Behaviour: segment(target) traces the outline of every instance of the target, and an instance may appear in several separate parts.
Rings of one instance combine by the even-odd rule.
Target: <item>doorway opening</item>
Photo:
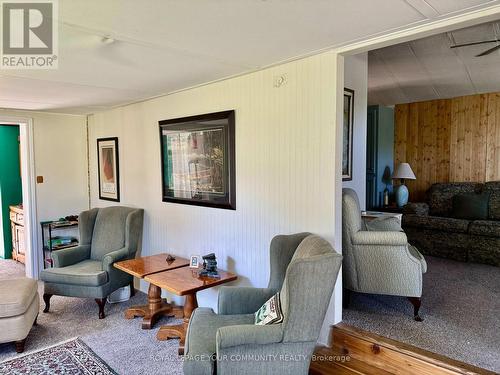
[[[0,147],[2,151],[0,158],[0,205],[1,209],[0,220],[0,278],[11,278],[25,275],[32,278],[38,278],[42,258],[38,253],[38,234],[36,216],[36,201],[32,119],[10,116],[0,116]]]
[[[0,123],[0,148],[2,151],[0,158],[0,256],[3,260],[0,264],[0,273],[7,275],[11,275],[24,274],[25,255],[24,226],[24,222],[22,200],[22,192],[20,138],[20,130],[19,125],[9,125]]]
[[[337,118],[352,134],[341,139],[352,143],[345,150],[355,150],[347,161],[352,167],[344,169],[348,178],[338,184],[350,190],[358,199],[347,198],[349,213],[342,213],[342,198],[338,199],[341,221],[352,221],[352,207],[356,207],[358,223],[364,232],[376,232],[352,240],[352,222],[346,224],[343,233],[343,287],[351,291],[351,300],[344,301],[343,323],[426,350],[492,370],[498,369],[490,343],[499,341],[498,333],[489,329],[495,317],[498,288],[491,288],[499,279],[498,235],[491,230],[474,231],[480,225],[493,225],[496,218],[487,200],[500,190],[500,184],[496,157],[489,157],[498,149],[497,132],[500,122],[495,114],[500,106],[500,83],[488,69],[495,70],[498,65],[498,48],[489,53],[483,45],[472,44],[498,32],[500,25],[489,17],[472,18],[426,31],[369,44],[345,53],[342,87],[337,87],[337,95],[354,89],[353,100],[354,116],[337,104]],[[471,199],[484,195],[485,213],[461,218],[460,206],[454,203],[469,187]],[[368,75],[364,82],[355,81],[361,76],[356,67],[357,60]],[[476,315],[475,325],[460,320],[471,315]],[[461,337],[468,337],[471,345],[460,345]],[[441,211],[435,210],[438,204],[446,205]],[[368,261],[360,265],[361,253]],[[362,155],[355,151],[359,147],[364,150]],[[477,311],[477,303],[481,304],[481,311]],[[442,342],[451,343],[444,348]],[[361,168],[355,166],[361,160]]]

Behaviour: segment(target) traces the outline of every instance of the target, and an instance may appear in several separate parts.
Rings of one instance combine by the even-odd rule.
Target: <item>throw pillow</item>
[[[368,231],[399,231],[399,232],[403,231],[401,225],[400,221],[395,217],[388,217],[384,218],[378,218],[370,221],[366,220],[366,227]]]
[[[452,217],[459,219],[480,220],[486,220],[488,217],[488,213],[490,193],[489,192],[485,192],[480,194],[475,193],[471,193],[459,194],[453,197],[452,204]]]
[[[280,302],[280,295],[281,294],[277,293],[269,299],[255,314],[255,325],[260,325],[277,324],[283,322],[283,315]]]

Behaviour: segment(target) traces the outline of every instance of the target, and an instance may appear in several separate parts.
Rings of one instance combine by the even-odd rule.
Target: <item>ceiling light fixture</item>
[[[115,39],[109,36],[105,36],[103,37],[102,37],[101,41],[102,43],[107,45],[111,44],[115,42]]]

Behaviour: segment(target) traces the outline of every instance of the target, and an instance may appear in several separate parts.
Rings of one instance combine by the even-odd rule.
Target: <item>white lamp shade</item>
[[[397,167],[393,175],[393,179],[409,179],[414,180],[417,178],[416,177],[409,164],[407,163],[400,163]]]

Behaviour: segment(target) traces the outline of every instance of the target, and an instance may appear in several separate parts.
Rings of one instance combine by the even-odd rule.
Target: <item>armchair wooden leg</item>
[[[95,300],[99,307],[99,319],[103,319],[105,318],[104,307],[106,303],[106,298],[96,298]]]
[[[21,353],[23,352],[25,347],[25,343],[26,339],[21,340],[15,341],[15,348],[17,353]]]
[[[52,296],[52,294],[43,293],[43,299],[45,303],[45,307],[43,311],[45,313],[49,312],[50,306],[50,299]]]
[[[422,322],[423,320],[419,315],[419,310],[421,306],[421,298],[419,297],[408,297],[408,299],[413,306],[414,308],[414,317],[415,321]]]

